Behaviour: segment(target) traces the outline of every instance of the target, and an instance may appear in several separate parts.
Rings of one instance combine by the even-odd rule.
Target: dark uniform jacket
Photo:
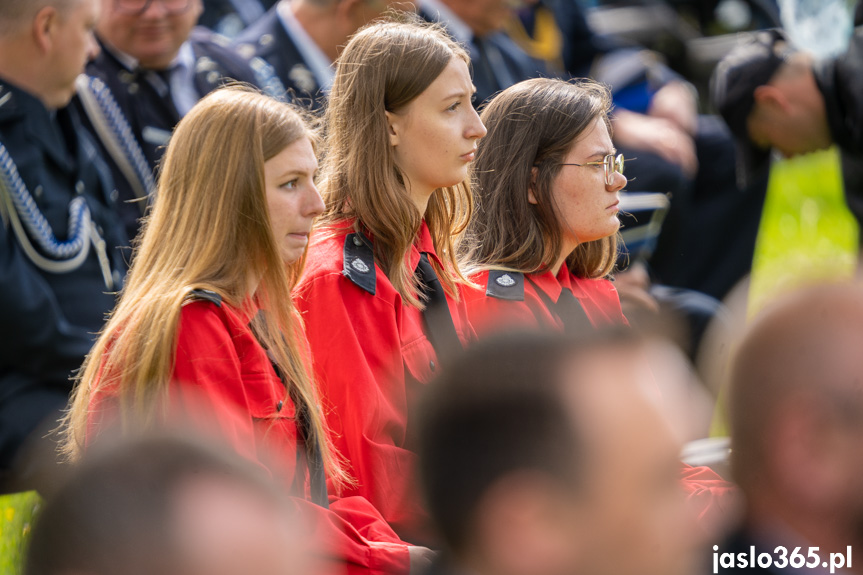
[[[834,59],[821,60],[815,65],[814,72],[817,84],[824,99],[828,122],[833,140],[840,149],[846,199],[850,209],[859,222],[863,222],[863,32],[858,28],[850,41],[847,51]]]
[[[116,199],[110,172],[102,159],[94,142],[82,128],[76,109],[72,105],[51,114],[38,99],[0,79],[0,140],[56,239],[62,242],[67,239],[70,201],[79,195],[84,197],[92,218],[107,246],[109,282],[104,275],[105,267],[92,243],[87,257],[76,270],[56,274],[37,267],[24,251],[13,230],[7,210],[3,211],[3,225],[0,229],[0,322],[2,329],[0,348],[0,474],[7,469],[23,439],[47,416],[65,405],[71,386],[70,375],[80,366],[115,299],[109,291],[119,290],[125,271],[123,258],[117,247],[129,244],[114,208]]]
[[[477,90],[474,96],[474,103],[477,107],[491,98],[496,93],[520,81],[531,78],[549,76],[549,71],[546,63],[527,54],[503,32],[496,32],[480,38],[475,36],[469,44],[469,54],[473,71],[473,81]],[[420,9],[420,16],[431,23],[437,21],[435,15]]]
[[[174,105],[167,76],[159,78],[157,73],[140,68],[128,69],[104,43],[100,55],[87,65],[86,73],[102,80],[109,88],[126,118],[151,167],[155,171],[175,125],[179,122],[181,115]],[[227,40],[201,27],[194,29],[189,39],[195,57],[194,90],[198,97],[202,97],[219,87],[234,80],[251,84],[276,97],[283,97],[284,89],[271,73],[268,65],[260,59],[249,60],[240,56],[231,49]],[[111,163],[120,194],[122,216],[130,238],[136,234],[142,211],[139,203],[129,201],[135,198],[134,193],[119,170]],[[104,157],[110,157],[103,147]]]
[[[242,32],[235,41],[236,50],[244,57],[258,56],[271,65],[275,74],[288,91],[288,97],[318,111],[322,106],[324,98],[317,80],[279,17],[277,4],[265,14],[265,16]]]

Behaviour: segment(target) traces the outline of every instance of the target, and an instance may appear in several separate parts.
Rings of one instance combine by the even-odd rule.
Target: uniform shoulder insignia
[[[355,284],[374,296],[376,291],[376,273],[372,248],[361,234],[351,233],[346,236],[343,255],[343,274]]]
[[[236,51],[242,58],[249,60],[255,56],[255,46],[249,43],[239,44],[235,49]]]
[[[183,303],[188,303],[194,301],[208,301],[220,307],[222,304],[222,299],[220,295],[214,291],[201,289],[196,289],[190,291],[186,296]]]
[[[514,301],[524,301],[524,275],[520,272],[497,270],[491,270],[488,274],[488,279],[486,289],[486,295],[500,299]]]

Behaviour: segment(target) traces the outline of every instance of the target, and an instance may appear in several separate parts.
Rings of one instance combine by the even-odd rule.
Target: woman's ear
[[[399,143],[399,139],[398,135],[400,131],[400,125],[401,125],[399,116],[388,111],[385,111],[385,114],[388,126],[387,132],[389,137],[389,142],[392,147],[396,147]]]
[[[538,167],[531,167],[531,178],[530,183],[528,189],[528,200],[530,204],[538,205],[538,203],[534,191],[538,174]]]

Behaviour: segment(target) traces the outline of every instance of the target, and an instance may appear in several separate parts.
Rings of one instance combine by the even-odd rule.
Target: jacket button
[[[434,372],[436,368],[435,362],[432,359],[429,363],[429,367],[432,372]]]
[[[277,405],[276,408],[277,412],[280,412],[282,409],[283,405],[283,401],[280,400]]]

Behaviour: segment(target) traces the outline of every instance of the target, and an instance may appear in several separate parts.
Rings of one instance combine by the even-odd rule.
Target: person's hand
[[[618,145],[636,150],[643,150],[651,152],[680,167],[686,176],[693,177],[698,169],[698,163],[694,142],[691,136],[678,127],[676,123],[664,118],[657,118],[624,110],[619,110],[614,115],[614,138]]]
[[[649,292],[651,281],[645,267],[641,264],[635,263],[625,271],[616,273],[614,284],[620,298],[622,308],[625,316],[637,313],[648,312],[654,314],[658,314],[660,310],[659,303]]]
[[[410,575],[421,575],[427,572],[430,568],[437,553],[429,548],[418,546],[408,546],[410,561]]]
[[[698,111],[695,95],[690,87],[681,82],[670,82],[653,95],[647,114],[652,117],[667,119],[688,135],[694,136],[696,131]]]

